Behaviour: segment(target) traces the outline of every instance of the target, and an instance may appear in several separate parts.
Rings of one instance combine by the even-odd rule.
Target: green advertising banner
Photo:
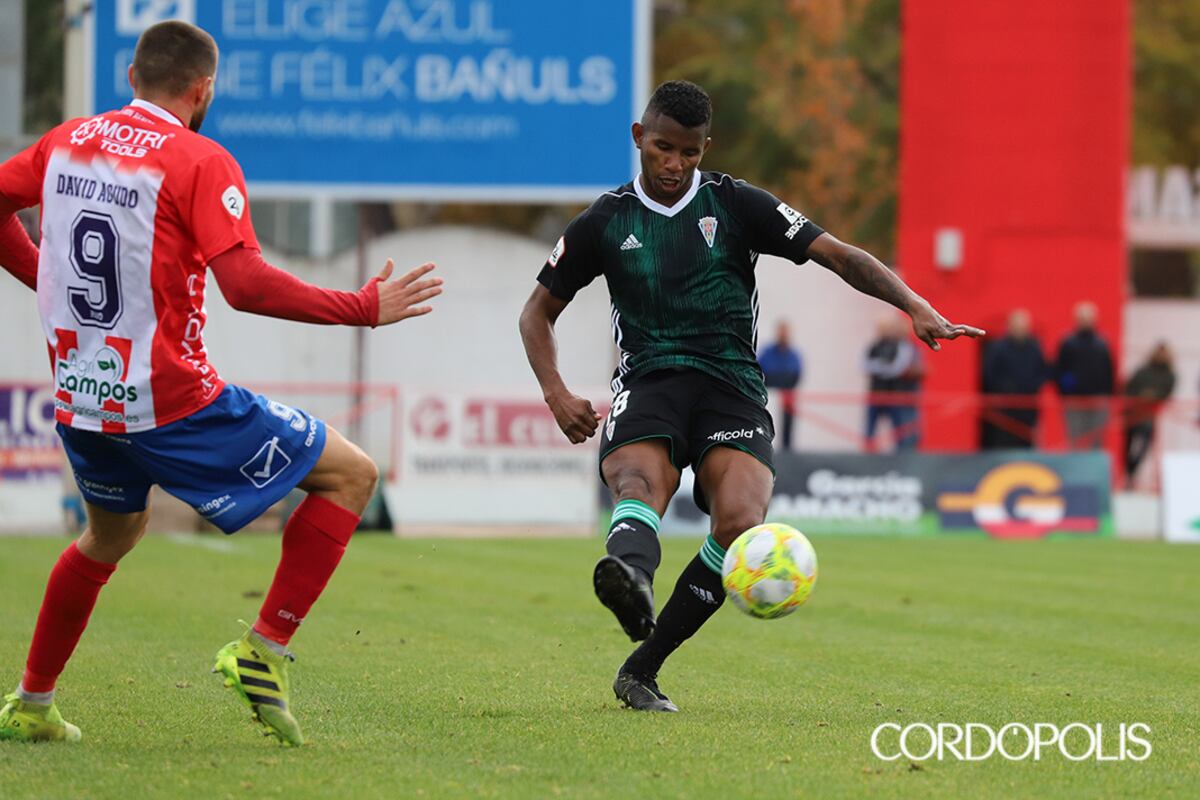
[[[1006,451],[963,455],[919,453],[872,454],[777,453],[777,482],[767,520],[788,523],[810,534],[969,535],[1008,539],[1113,536],[1109,458],[1105,452],[1055,453]],[[687,492],[681,491],[674,500],[663,530],[699,533],[704,519]]]

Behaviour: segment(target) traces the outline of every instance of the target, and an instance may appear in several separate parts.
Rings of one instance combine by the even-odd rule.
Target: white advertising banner
[[[467,395],[440,393],[405,394],[401,414],[399,460],[395,482],[387,488],[389,511],[398,528],[409,526],[592,526],[596,520],[598,489],[595,439],[585,445],[572,446],[560,432],[554,418],[540,398]]]
[[[1163,455],[1162,467],[1164,536],[1166,540],[1172,542],[1200,543],[1200,452],[1168,452]]]

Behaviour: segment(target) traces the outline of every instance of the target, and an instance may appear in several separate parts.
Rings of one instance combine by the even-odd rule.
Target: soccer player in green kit
[[[785,257],[799,264],[813,259],[860,291],[890,303],[911,316],[914,333],[932,349],[940,349],[937,340],[984,334],[978,327],[951,324],[872,255],[840,241],[766,191],[724,174],[697,169],[710,143],[711,103],[703,89],[685,80],[659,85],[631,135],[640,152],[641,174],[629,184],[604,194],[570,223],[550,255],[519,319],[526,354],[560,428],[572,443],[580,443],[601,431],[600,470],[615,504],[605,555],[594,568],[594,590],[633,641],[642,642],[619,670],[613,688],[618,699],[638,710],[677,711],[676,706],[657,688],[657,673],[666,658],[705,623],[724,601],[720,570],[726,549],[743,531],[763,522],[773,489],[772,442],[774,431],[762,375],[755,354],[758,302],[754,270],[760,252]],[[612,386],[614,397],[607,419],[596,413],[588,400],[570,393],[558,372],[554,323],[577,292],[603,274],[612,300],[611,327],[620,355]],[[695,500],[711,517],[711,533],[681,576],[656,621],[651,584],[662,553],[657,537],[660,520],[679,484],[681,469],[690,464],[696,473]]]

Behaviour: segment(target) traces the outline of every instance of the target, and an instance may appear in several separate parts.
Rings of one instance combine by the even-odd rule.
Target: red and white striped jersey
[[[74,428],[119,433],[154,429],[193,413],[214,400],[225,385],[207,359],[203,338],[207,263],[238,244],[257,250],[242,172],[230,154],[215,142],[188,129],[166,110],[139,99],[122,109],[65,123],[48,132],[40,141],[0,167],[0,192],[23,207],[41,203],[41,240],[37,282],[38,305],[54,371],[57,421]]]

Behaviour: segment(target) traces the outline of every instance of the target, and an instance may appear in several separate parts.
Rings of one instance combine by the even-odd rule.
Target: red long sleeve
[[[356,293],[322,288],[308,283],[267,263],[258,250],[237,246],[215,257],[209,265],[226,300],[237,310],[295,321],[318,324],[338,324],[374,327],[378,322],[379,302],[377,282],[374,278]]]
[[[36,291],[39,252],[16,215],[19,206],[0,193],[0,264],[26,286]]]

